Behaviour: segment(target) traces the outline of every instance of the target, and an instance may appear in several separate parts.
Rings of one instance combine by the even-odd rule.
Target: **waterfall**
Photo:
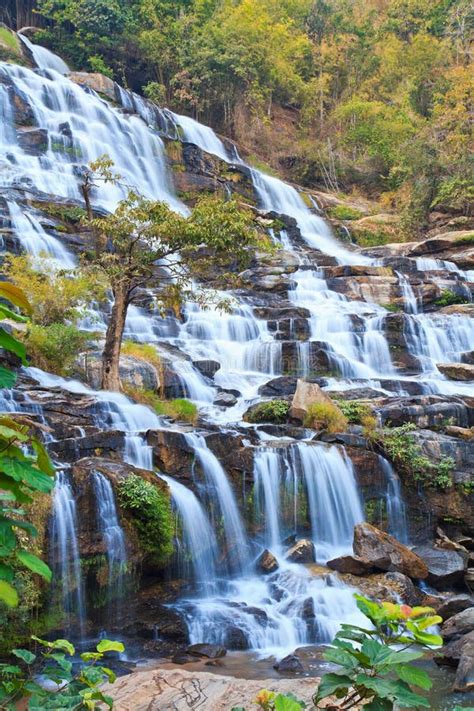
[[[379,461],[380,467],[385,477],[387,485],[386,502],[389,532],[398,540],[406,546],[409,542],[408,525],[405,505],[402,494],[400,480],[389,461],[379,455]]]
[[[256,494],[256,507],[265,526],[265,546],[275,550],[279,547],[281,542],[280,521],[280,491],[281,469],[281,459],[275,449],[264,449],[257,454],[255,459],[254,474]]]
[[[160,477],[169,485],[173,504],[177,514],[178,526],[182,531],[182,541],[178,541],[178,545],[182,545],[182,550],[178,548],[182,571],[184,575],[186,569],[193,568],[194,583],[208,596],[215,587],[218,546],[214,532],[204,509],[194,493],[188,488],[170,477],[160,473]]]
[[[64,75],[69,73],[69,68],[65,62],[58,56],[46,48],[42,46],[34,44],[25,36],[20,33],[18,36],[31,53],[34,61],[39,69],[54,71]]]
[[[406,313],[413,314],[418,314],[418,301],[416,297],[412,287],[409,281],[405,275],[399,272],[396,272],[403,300]]]
[[[54,592],[59,592],[60,600],[60,608],[66,615],[66,622],[69,627],[72,618],[77,619],[77,626],[81,639],[85,635],[85,605],[84,586],[81,571],[81,565],[79,547],[77,535],[77,516],[75,499],[71,485],[64,471],[59,471],[57,477],[53,495],[53,507],[51,533],[51,545],[53,557],[52,566],[54,574],[53,582]]]
[[[209,449],[204,438],[200,435],[192,433],[185,433],[186,442],[194,449],[197,460],[201,466],[208,486],[214,490],[221,512],[229,564],[232,569],[237,571],[242,572],[249,566],[247,539],[235,496],[226,474],[218,459]]]
[[[125,535],[119,521],[113,488],[108,478],[98,471],[94,471],[92,475],[97,505],[97,523],[105,544],[108,568],[108,574],[109,616],[119,616],[121,602],[124,595],[124,581],[127,570],[127,556]]]

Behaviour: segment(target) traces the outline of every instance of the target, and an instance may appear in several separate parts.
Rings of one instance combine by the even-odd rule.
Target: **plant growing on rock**
[[[410,663],[423,657],[425,650],[442,645],[442,637],[427,630],[443,620],[429,607],[412,607],[385,602],[381,604],[355,594],[357,605],[373,626],[372,630],[355,625],[343,624],[323,658],[340,666],[340,671],[324,674],[314,698],[315,706],[328,697],[335,696],[339,701],[329,708],[349,710],[360,704],[368,711],[389,711],[397,707],[407,708],[430,707],[430,702],[411,687],[427,691],[431,688],[432,682],[426,671]]]
[[[159,302],[178,311],[193,278],[211,279],[215,281],[217,267],[237,269],[250,260],[249,248],[256,245],[258,232],[252,214],[232,199],[224,200],[216,196],[205,196],[198,201],[191,214],[187,217],[172,211],[165,202],[149,200],[131,191],[119,204],[114,213],[103,217],[94,217],[91,213],[89,196],[95,179],[113,182],[118,180],[111,170],[111,161],[105,157],[92,165],[84,180],[83,194],[88,200],[88,223],[95,240],[95,251],[89,255],[90,267],[105,274],[113,295],[113,304],[105,338],[102,360],[102,388],[120,391],[119,360],[127,311],[140,287],[145,287],[152,279],[159,292]],[[204,293],[200,300],[206,304]]]
[[[107,652],[123,652],[125,648],[122,642],[102,640],[97,644],[95,652],[85,652],[80,654],[82,664],[74,669],[72,661],[67,657],[73,657],[76,650],[69,641],[61,639],[51,642],[32,636],[33,641],[41,648],[38,655],[27,649],[13,649],[12,653],[16,658],[17,662],[0,664],[0,708],[14,711],[17,707],[16,703],[28,696],[27,707],[30,711],[37,711],[41,709],[73,709],[77,711],[104,708],[103,704],[109,708],[113,709],[113,700],[99,689],[105,680],[112,684],[116,678],[115,672],[100,663]],[[48,684],[40,683],[38,679],[40,675],[56,688],[52,690]]]
[[[308,407],[306,416],[304,420],[304,426],[319,430],[324,430],[330,433],[342,432],[346,430],[348,425],[348,420],[338,406],[332,402],[317,402],[312,404]]]
[[[255,424],[262,423],[267,423],[282,424],[286,422],[290,406],[289,403],[284,400],[272,400],[270,401],[261,403],[251,409],[246,417],[247,421]]]

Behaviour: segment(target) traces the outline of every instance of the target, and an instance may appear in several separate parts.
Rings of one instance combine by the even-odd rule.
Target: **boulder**
[[[127,355],[121,355],[119,369],[121,382],[134,388],[156,391],[160,388],[160,379],[156,368],[150,363],[140,358]],[[102,369],[101,357],[99,353],[94,352],[79,356],[79,364],[83,371],[86,382],[94,388],[100,388]]]
[[[444,601],[437,609],[437,612],[443,619],[445,621],[457,614],[471,607],[474,607],[474,597],[467,595],[455,595]],[[474,632],[473,637],[474,639]]]
[[[233,407],[238,401],[236,396],[230,393],[226,392],[219,392],[213,403],[216,406],[228,408],[226,407]]]
[[[256,561],[256,567],[257,571],[264,574],[268,574],[272,573],[278,569],[279,565],[277,560],[275,556],[266,548],[258,557]]]
[[[429,547],[431,546],[417,546],[413,550],[424,562],[428,569],[428,575],[427,582],[437,588],[451,585],[463,579],[466,567],[466,559],[458,551]]]
[[[296,655],[290,654],[272,666],[280,673],[290,673],[303,672],[304,668],[299,659]]]
[[[83,87],[89,88],[100,94],[102,94],[113,101],[116,99],[115,88],[115,84],[113,80],[100,73],[72,72],[68,75],[70,80]]]
[[[468,652],[472,655],[474,655],[474,632],[470,632],[465,635],[444,645],[436,655],[434,659],[437,664],[442,665],[456,666],[461,658],[464,652]]]
[[[341,573],[347,573],[355,575],[366,575],[374,570],[372,564],[365,560],[356,556],[348,555],[338,557],[327,562],[328,567]]]
[[[186,652],[188,654],[195,657],[204,657],[210,659],[215,659],[223,657],[227,654],[227,650],[223,646],[211,644],[200,643],[194,644],[187,647]]]
[[[216,372],[220,369],[221,365],[218,361],[210,360],[198,360],[193,362],[194,367],[202,374],[207,377],[213,378]]]
[[[442,635],[445,640],[453,640],[463,636],[474,631],[474,607],[472,607],[464,610],[451,617],[442,625],[441,632]]]
[[[19,147],[20,146],[28,155],[39,156],[46,152],[48,148],[48,132],[45,128],[27,127],[29,128],[24,128],[17,133]]]
[[[459,661],[455,679],[453,686],[453,691],[458,692],[467,692],[474,689],[474,645],[466,645]]]
[[[316,563],[314,543],[308,539],[302,539],[290,548],[286,555],[287,560],[291,562],[303,564]]]
[[[425,580],[428,576],[428,568],[421,558],[388,534],[367,523],[362,523],[354,526],[354,538],[353,547],[355,555],[380,570],[400,572],[412,578]]]
[[[315,403],[322,402],[333,405],[330,397],[324,393],[317,383],[311,383],[298,378],[296,389],[289,412],[290,419],[303,422],[308,412],[309,406]]]
[[[231,626],[227,628],[224,641],[227,649],[234,650],[240,650],[240,651],[249,649],[250,646],[247,637],[242,629],[236,626]]]
[[[474,380],[474,365],[465,363],[438,363],[437,366],[440,372],[449,378],[458,381],[469,382]]]
[[[258,394],[262,396],[276,398],[294,395],[297,384],[297,378],[290,376],[281,376],[271,380],[267,383],[261,386],[258,391]]]

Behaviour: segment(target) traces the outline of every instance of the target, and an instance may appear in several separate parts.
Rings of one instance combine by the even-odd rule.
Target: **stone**
[[[304,668],[299,659],[296,655],[290,654],[272,666],[280,673],[292,673],[303,672]]]
[[[445,640],[449,640],[456,639],[474,631],[474,607],[470,607],[449,618],[441,627],[441,634]]]
[[[205,657],[209,659],[215,659],[223,657],[227,654],[227,650],[223,646],[211,644],[200,643],[191,645],[186,649],[187,654],[194,656],[201,657]]]
[[[439,651],[434,658],[434,660],[437,664],[442,665],[456,666],[464,652],[466,647],[468,648],[470,653],[474,655],[474,631],[466,634],[444,645]]]
[[[258,557],[256,561],[256,567],[257,571],[264,574],[268,574],[272,573],[279,568],[278,562],[275,556],[266,548]]]
[[[309,621],[315,619],[316,615],[314,601],[312,597],[309,597],[304,600],[301,612],[301,616],[304,620]]]
[[[228,408],[226,407],[233,407],[238,401],[236,396],[230,393],[226,392],[219,392],[213,403],[216,406]]]
[[[317,679],[300,677],[292,679],[279,678],[255,679],[243,679],[194,669],[188,670],[180,668],[170,669],[155,668],[137,671],[118,678],[114,684],[107,684],[100,688],[114,700],[114,706],[121,711],[190,711],[190,698],[194,708],[204,711],[228,711],[236,706],[251,709],[254,699],[262,689],[284,694],[292,693],[311,707]]]
[[[74,72],[69,73],[69,79],[82,87],[86,87],[106,96],[114,102],[116,98],[115,89],[115,84],[113,80],[100,73]]]
[[[428,568],[421,558],[391,536],[368,523],[362,523],[354,526],[354,540],[353,544],[354,554],[380,570],[401,572],[409,577],[417,579],[426,579],[428,575]]]
[[[172,656],[171,660],[174,664],[183,665],[191,663],[196,663],[199,661],[199,657],[190,655],[183,652],[179,652]]]
[[[474,380],[474,365],[463,363],[438,363],[437,366],[441,373],[445,375],[450,379],[458,381],[469,382]]]
[[[267,383],[259,388],[258,394],[264,397],[269,397],[276,398],[289,396],[293,396],[296,390],[297,382],[297,378],[290,376],[281,376],[271,380]]]
[[[241,650],[241,651],[249,649],[250,646],[247,638],[244,632],[241,628],[234,626],[230,626],[227,630],[225,636],[225,640],[224,640],[226,648],[233,650]]]
[[[138,389],[144,389],[156,392],[160,389],[160,379],[157,370],[154,366],[143,359],[127,355],[121,355],[119,371],[122,383]],[[102,366],[100,353],[93,352],[93,353],[82,354],[79,358],[79,363],[83,371],[86,381],[94,388],[100,388]]]
[[[445,621],[457,614],[471,607],[474,607],[474,597],[467,595],[454,595],[445,601],[437,608],[437,612],[443,619]]]
[[[458,692],[468,692],[474,689],[474,645],[466,645],[459,661],[455,679],[453,686],[453,691]]]
[[[466,567],[466,559],[456,551],[430,547],[431,546],[417,546],[413,550],[424,562],[428,569],[428,573],[427,582],[435,587],[445,587],[462,580]]]
[[[46,152],[48,148],[48,130],[41,128],[32,127],[30,128],[25,128],[17,132],[18,144],[28,155],[39,156]]]
[[[356,556],[346,555],[348,556],[342,556],[328,561],[327,566],[332,569],[342,573],[347,573],[355,575],[365,575],[374,570],[374,567],[367,561]]]
[[[332,405],[332,401],[322,390],[316,383],[311,383],[298,378],[296,390],[293,398],[289,412],[290,419],[303,422],[308,412],[309,406],[315,403],[327,403]]]
[[[198,369],[205,377],[213,378],[216,372],[220,369],[221,365],[218,361],[210,360],[198,360],[193,362],[194,367]]]
[[[303,564],[316,563],[314,543],[308,539],[302,539],[290,548],[286,555],[287,560],[291,562]]]
[[[434,255],[438,259],[452,261],[462,269],[472,269],[474,265],[474,252],[472,249],[472,230],[459,230],[439,234],[416,244],[406,253],[410,256]]]

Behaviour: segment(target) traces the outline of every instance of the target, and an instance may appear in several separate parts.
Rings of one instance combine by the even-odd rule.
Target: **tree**
[[[166,305],[180,303],[194,278],[198,277],[209,278],[209,269],[230,268],[234,271],[245,264],[250,258],[249,248],[256,245],[258,233],[251,212],[242,208],[234,199],[224,200],[216,196],[200,198],[190,216],[185,217],[174,212],[163,202],[146,199],[130,191],[127,197],[120,202],[113,214],[91,219],[87,222],[104,248],[88,255],[90,267],[105,274],[114,298],[106,334],[102,360],[102,388],[110,390],[120,391],[119,363],[123,333],[128,309],[140,287],[153,285],[159,294],[159,300]]]

